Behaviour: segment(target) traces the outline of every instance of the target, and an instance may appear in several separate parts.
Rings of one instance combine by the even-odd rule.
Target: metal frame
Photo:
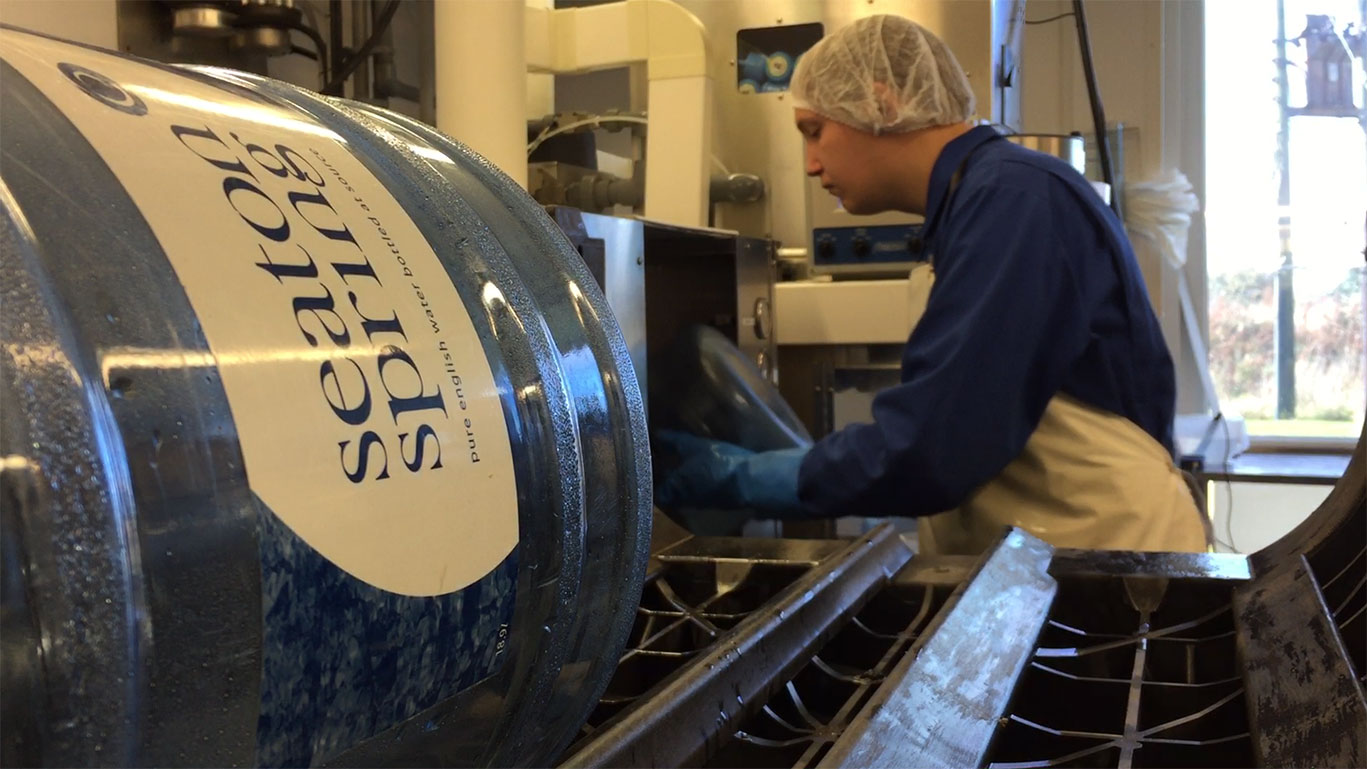
[[[565,766],[748,766],[752,767],[1039,766],[1358,766],[1367,761],[1367,644],[1363,643],[1367,614],[1367,488],[1361,442],[1350,465],[1323,505],[1292,533],[1255,555],[1059,550],[1014,529],[988,555],[977,557],[906,558],[885,526],[837,553],[829,540],[687,539],[668,548],[657,563],[713,563],[721,586],[723,569],[745,571],[749,564],[810,563],[812,569],[741,621],[581,745]],[[881,641],[861,663],[837,652],[855,638]],[[886,607],[919,591],[922,600],[900,618]],[[890,579],[878,576],[879,569],[898,569]],[[874,618],[902,629],[872,626]]]
[[[637,707],[624,712],[599,729],[560,766],[569,767],[696,766],[729,735],[725,727],[751,714],[808,659],[838,621],[847,616],[912,556],[891,527],[885,525],[815,562],[811,569],[760,610],[750,615],[697,657],[655,687],[649,697],[650,707]],[[728,541],[692,538],[655,556],[660,562],[702,560],[737,565],[747,560],[802,563],[791,557],[766,558],[754,548],[744,546],[737,554],[724,552]],[[762,546],[763,540],[729,540]],[[790,546],[812,541],[787,541]]]

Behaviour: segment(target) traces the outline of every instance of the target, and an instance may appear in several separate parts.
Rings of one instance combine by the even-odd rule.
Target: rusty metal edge
[[[1301,558],[1298,565],[1236,589],[1232,603],[1238,638],[1238,652],[1244,668],[1245,696],[1256,761],[1258,766],[1367,766],[1367,704],[1362,687],[1353,674],[1348,655],[1313,573]]]

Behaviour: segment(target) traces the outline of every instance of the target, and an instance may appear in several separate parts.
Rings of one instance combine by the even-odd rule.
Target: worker
[[[1174,369],[1124,228],[1084,176],[1058,159],[1008,142],[991,126],[973,124],[974,100],[966,76],[950,50],[931,32],[903,17],[880,15],[861,19],[822,39],[800,59],[791,84],[796,126],[804,138],[806,170],[853,215],[894,210],[924,215],[921,237],[935,277],[927,302],[903,350],[900,383],[874,397],[871,422],[848,425],[805,448],[758,452],[696,436],[671,433],[661,437],[683,460],[657,484],[657,498],[664,506],[747,510],[764,518],[791,519],[849,516],[924,516],[917,529],[923,553],[981,553],[1015,525],[1056,546],[1151,551],[1205,551],[1208,529],[1173,458]]]

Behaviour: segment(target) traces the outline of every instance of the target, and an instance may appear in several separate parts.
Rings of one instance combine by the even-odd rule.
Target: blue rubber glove
[[[682,461],[656,488],[656,499],[662,506],[754,511],[766,518],[806,518],[797,494],[797,483],[800,464],[808,451],[806,447],[756,452],[728,443],[672,431],[660,431],[656,436],[658,442],[679,455]]]

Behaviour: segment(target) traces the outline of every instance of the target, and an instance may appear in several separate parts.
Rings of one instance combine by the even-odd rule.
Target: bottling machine
[[[0,30],[0,275],[5,286],[0,321],[0,763],[7,765],[479,765],[797,767],[824,766],[1357,766],[1367,762],[1367,504],[1362,440],[1329,499],[1293,532],[1251,556],[1059,550],[1015,529],[980,557],[923,557],[889,524],[853,537],[694,536],[650,506],[649,381],[681,330],[699,322],[722,333],[763,378],[775,376],[775,239],[701,226],[542,207],[478,155],[413,118],[238,71],[161,65],[8,28]],[[186,27],[230,25],[221,3],[173,3]],[[255,12],[241,44],[258,56],[283,15]],[[1010,15],[991,12],[976,31],[999,40]],[[738,87],[724,99],[778,99],[782,90]],[[818,4],[794,3],[800,23],[819,22]],[[1016,98],[980,79],[988,99]],[[1010,51],[982,57],[995,70]]]

